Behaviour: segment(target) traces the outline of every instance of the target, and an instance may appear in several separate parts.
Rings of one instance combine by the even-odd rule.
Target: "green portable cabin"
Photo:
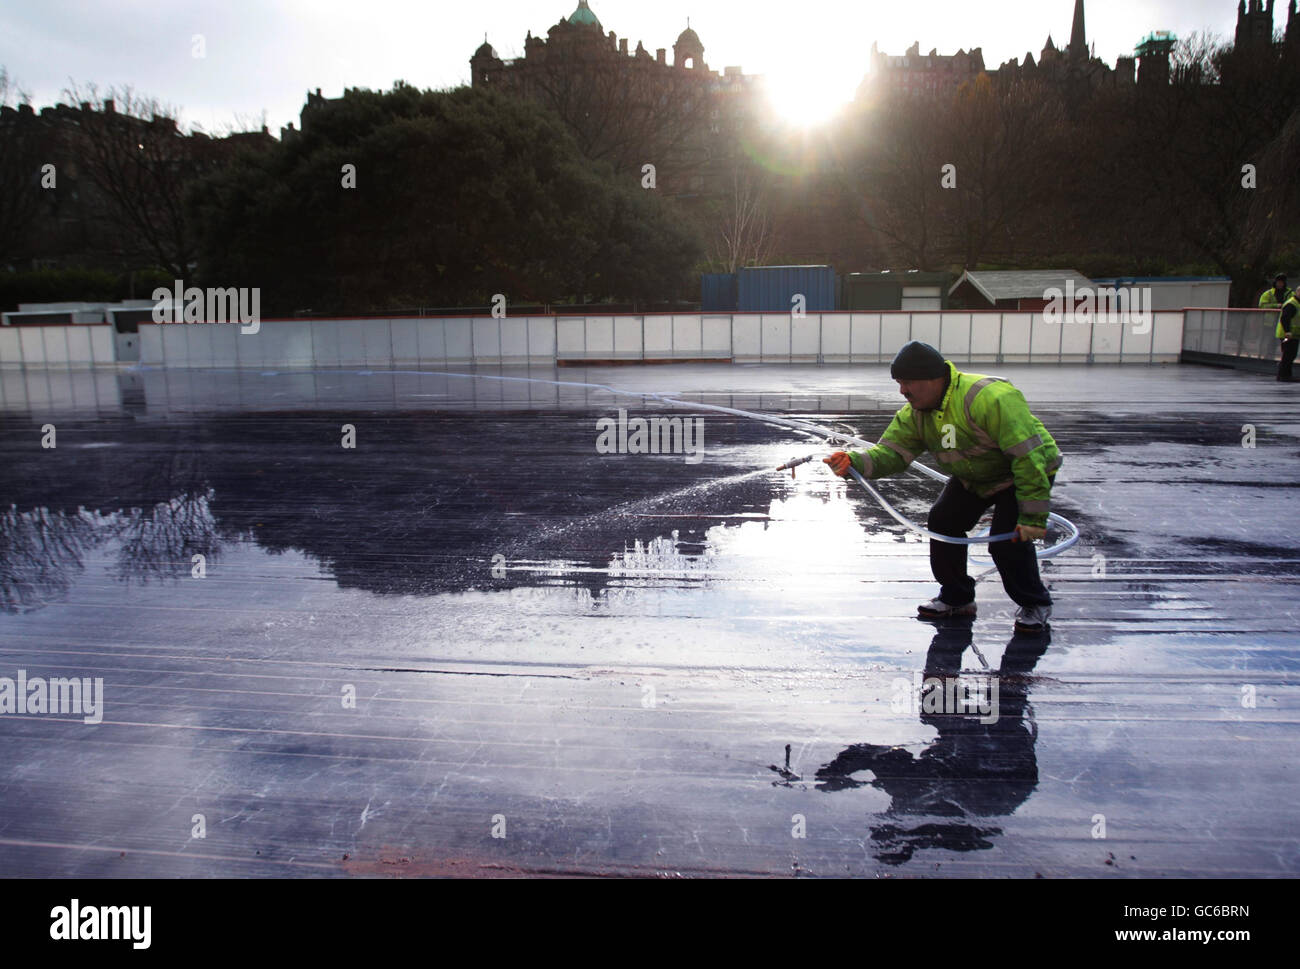
[[[947,293],[954,278],[953,274],[945,272],[927,272],[913,270],[844,274],[841,280],[841,292],[840,309],[852,311],[932,311],[948,308]]]

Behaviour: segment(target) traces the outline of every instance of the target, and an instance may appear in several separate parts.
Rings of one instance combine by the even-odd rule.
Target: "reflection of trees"
[[[87,553],[112,539],[121,539],[113,576],[124,582],[187,577],[190,573],[192,554],[202,553],[209,564],[221,554],[217,525],[209,506],[213,491],[184,493],[148,508],[106,515],[80,508],[73,513],[41,507],[21,512],[14,505],[0,515],[0,611],[23,612],[41,607],[67,594],[74,578],[83,571]]]
[[[159,426],[126,422],[113,430],[118,447],[19,454],[0,470],[0,493],[19,506],[102,511],[96,540],[121,539],[113,574],[125,582],[188,576],[192,554],[217,555],[225,543],[251,540],[271,554],[294,549],[322,563],[341,586],[383,594],[418,595],[563,584],[602,597],[610,586],[662,580],[655,568],[682,575],[669,581],[697,581],[687,560],[703,553],[708,528],[736,524],[735,512],[765,512],[779,481],[763,475],[720,480],[751,469],[745,448],[783,439],[785,433],[750,421],[708,418],[710,439],[737,445],[734,459],[711,453],[701,464],[687,464],[678,456],[597,455],[593,414],[543,415],[524,413],[376,415],[365,420],[356,453],[338,448],[338,427],[356,414],[227,415]],[[40,574],[21,545],[0,550],[0,567],[13,577]],[[494,555],[506,562],[504,576],[493,576]]]
[[[454,415],[383,415],[365,423],[362,452],[343,452],[336,444],[341,415],[294,416],[291,432],[277,422],[220,418],[204,423],[204,438],[223,445],[221,466],[206,469],[215,492],[211,508],[223,536],[250,534],[267,551],[299,550],[322,562],[342,586],[384,594],[420,595],[558,584],[588,588],[595,597],[609,585],[608,567],[619,552],[677,529],[688,544],[714,525],[734,521],[708,514],[763,508],[771,496],[772,480],[761,477],[741,481],[724,493],[715,491],[703,511],[699,500],[655,499],[739,470],[715,457],[690,466],[678,456],[596,455],[594,415],[579,413],[561,415],[474,413]],[[766,443],[783,433],[743,419],[725,426],[709,417],[709,432],[731,443]],[[494,554],[504,556],[507,571],[501,579],[492,575]],[[666,519],[641,513],[654,511],[691,516]]]
[[[113,534],[122,541],[114,573],[123,582],[184,578],[190,575],[192,554],[203,554],[209,565],[220,553],[217,524],[210,507],[214,494],[204,467],[204,453],[191,447],[163,450],[156,461],[144,464],[136,470],[142,494],[129,496],[133,503],[114,518]],[[148,502],[148,496],[162,496],[157,500]]]
[[[81,509],[71,513],[38,508],[22,513],[13,505],[0,515],[0,609],[9,613],[29,611],[65,594],[71,585],[73,576],[83,570],[85,554],[99,544],[103,536],[103,519],[97,514]]]
[[[83,568],[86,551],[120,538],[114,576],[125,583],[189,574],[191,554],[202,553],[210,561],[220,553],[216,522],[208,506],[214,493],[205,476],[205,453],[192,445],[193,426],[144,427],[127,420],[115,425],[95,425],[101,435],[111,431],[120,446],[87,450],[61,448],[27,456],[15,451],[0,471],[0,492],[11,509],[0,516],[0,608],[10,612],[38,608],[64,595]]]
[[[151,579],[184,578],[190,575],[192,555],[201,553],[209,564],[220,555],[220,543],[217,536],[217,524],[209,508],[213,493],[211,488],[202,493],[185,493],[145,510],[133,508],[114,523],[113,532],[122,539],[114,575],[126,582],[133,580],[146,583]]]

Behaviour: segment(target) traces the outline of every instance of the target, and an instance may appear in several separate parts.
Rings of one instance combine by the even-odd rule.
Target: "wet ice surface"
[[[8,875],[379,875],[559,873],[831,875],[1294,875],[1300,868],[1295,816],[1298,545],[1293,525],[1298,448],[1293,389],[1260,377],[1192,367],[975,367],[1016,381],[1067,454],[1053,506],[1083,529],[1083,542],[1044,568],[1057,602],[1050,645],[1011,635],[1011,605],[994,575],[981,581],[976,623],[936,629],[911,617],[934,592],[923,541],[902,534],[862,489],[813,464],[785,474],[765,470],[818,447],[789,429],[587,389],[431,375],[136,372],[118,376],[5,374],[0,477],[0,675],[103,677],[103,722],[43,714],[0,715],[0,873]],[[899,402],[885,367],[676,367],[492,372],[609,385],[769,413],[797,414],[875,439]],[[629,415],[702,417],[705,456],[597,454],[597,419]],[[918,709],[910,687],[918,673],[998,692],[998,719]],[[881,485],[904,512],[921,520],[938,486],[914,473]],[[43,424],[56,425],[57,448],[40,448]],[[342,448],[343,424],[355,427],[356,449]]]

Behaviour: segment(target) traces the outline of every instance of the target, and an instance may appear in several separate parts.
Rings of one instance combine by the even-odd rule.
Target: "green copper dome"
[[[578,9],[567,19],[570,24],[590,25],[600,28],[601,24],[596,16],[589,7],[587,0],[579,0]]]

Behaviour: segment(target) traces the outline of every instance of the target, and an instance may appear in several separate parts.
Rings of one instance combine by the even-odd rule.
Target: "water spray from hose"
[[[561,387],[577,387],[602,390],[613,395],[655,400],[672,407],[708,410],[756,420],[771,425],[783,427],[823,439],[827,444],[870,448],[874,444],[859,438],[826,429],[809,421],[747,411],[699,401],[685,401],[667,394],[622,390],[608,385],[576,381],[561,381],[530,377],[461,373],[447,370],[382,370],[385,375],[418,375],[540,384]],[[854,469],[850,468],[854,476],[890,515],[910,530],[940,542],[971,545],[1010,540],[1014,532],[995,536],[983,535],[966,538],[939,535],[913,523],[897,512],[872,485]],[[1062,516],[1051,513],[1048,520],[1070,533],[1063,541],[1037,552],[1039,558],[1047,558],[1057,555],[1076,544],[1080,537],[1079,528]],[[949,477],[915,461],[911,467],[945,484]],[[815,453],[780,466],[777,470],[790,470],[817,458]],[[142,364],[131,369],[142,371],[166,369]],[[214,372],[241,372],[239,368],[209,368]],[[376,371],[355,371],[359,374],[374,375]],[[311,370],[297,372],[336,372]],[[277,375],[273,370],[263,375]]]
[[[914,532],[936,541],[952,544],[971,545],[1017,540],[1018,536],[1015,531],[993,535],[986,533],[970,537],[957,537],[939,534],[914,523],[898,512],[856,468],[850,466],[849,472],[876,500],[885,511],[898,522]],[[1066,518],[1055,513],[1051,513],[1048,520],[1067,532],[1066,538],[1051,546],[1037,551],[1038,558],[1049,558],[1059,554],[1077,543],[1080,537],[1079,529]],[[799,458],[795,458],[777,467],[777,471],[790,470],[793,478],[795,468],[817,459],[819,454],[813,453]],[[914,462],[909,466],[943,483],[949,481],[948,477],[918,462]],[[866,443],[855,439],[832,434],[827,437],[828,443],[835,444],[843,440],[853,443]]]

